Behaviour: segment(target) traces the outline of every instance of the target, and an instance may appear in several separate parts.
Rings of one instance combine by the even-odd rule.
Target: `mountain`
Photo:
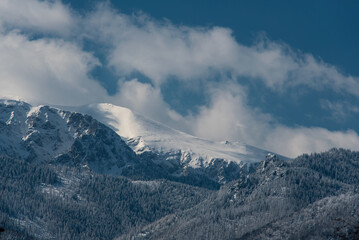
[[[138,162],[136,155],[118,135],[110,129],[90,116],[66,111],[46,106],[38,106],[34,107],[24,102],[5,100],[1,100],[0,105],[0,151],[2,156],[7,156],[15,158],[23,159],[30,162],[49,163],[58,163],[60,162],[80,167],[89,167],[96,172],[120,174],[124,169],[129,168]]]
[[[69,111],[49,106],[32,106],[22,101],[0,100],[0,239],[205,239],[359,239],[359,152],[341,149],[334,149],[321,153],[305,154],[292,160],[241,143],[215,142],[194,137],[145,118],[127,109],[107,104],[90,105]]]
[[[1,154],[30,161],[52,163],[64,163],[84,168],[88,168],[99,173],[105,173],[143,179],[153,179],[164,178],[209,188],[217,188],[222,184],[235,179],[249,171],[256,164],[265,157],[268,152],[239,142],[215,142],[198,138],[170,128],[164,125],[146,118],[125,108],[108,104],[99,104],[73,108],[69,111],[47,106],[32,106],[22,101],[0,100],[0,126],[1,130],[0,143]],[[105,125],[95,119],[102,121]]]
[[[0,196],[0,225],[5,231],[0,233],[0,239],[110,239],[167,215],[196,205],[212,192],[204,188],[200,188],[167,180],[169,176],[148,159],[144,161],[111,129],[90,116],[46,106],[32,106],[22,101],[0,100],[0,181],[2,190]]]
[[[0,182],[4,190],[0,200],[0,225],[5,231],[0,234],[0,239],[74,239],[78,240],[85,239],[113,239],[118,236],[132,231],[139,227],[150,223],[170,214],[192,207],[205,199],[211,192],[205,189],[165,180],[157,180],[147,181],[133,180],[120,176],[101,174],[82,168],[66,165],[58,165],[30,162],[20,159],[5,157],[0,157]]]
[[[231,142],[227,141],[217,142],[199,138],[190,135],[171,128],[165,125],[147,118],[126,108],[106,103],[94,104],[69,109],[90,115],[109,126],[120,135],[133,150],[138,155],[143,158],[149,158],[170,172],[172,176],[203,175],[213,181],[222,184],[237,178],[243,171],[247,172],[249,168],[261,161],[269,152],[246,144],[241,142]],[[280,158],[286,159],[284,156]]]
[[[283,161],[274,156],[269,156],[257,166],[256,170],[248,175],[225,185],[210,197],[192,208],[167,216],[140,229],[136,232],[119,237],[118,240],[125,239],[186,239],[190,237],[194,239],[359,239],[359,193],[358,189],[359,153],[341,149],[333,149],[321,154],[303,155],[291,161]],[[349,175],[346,166],[351,166]],[[333,169],[332,173],[326,170]]]

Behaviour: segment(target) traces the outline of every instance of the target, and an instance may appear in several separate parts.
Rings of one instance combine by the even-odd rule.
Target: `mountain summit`
[[[177,169],[173,173],[178,175],[182,175],[189,171],[203,172],[213,180],[220,183],[224,183],[236,178],[240,171],[247,169],[265,158],[269,152],[246,144],[242,142],[234,142],[224,141],[218,142],[195,137],[180,131],[171,128],[161,123],[149,119],[129,109],[111,104],[106,103],[102,103],[73,108],[72,110],[88,114],[109,126],[121,136],[126,142],[138,155],[143,156],[151,155],[157,163],[172,169]]]
[[[266,157],[268,152],[240,142],[217,142],[198,138],[171,128],[160,123],[146,118],[126,108],[104,103],[72,108],[68,111],[58,108],[41,105],[33,106],[22,101],[6,100],[0,100],[0,125],[2,134],[0,140],[1,154],[30,161],[52,163],[64,163],[82,167],[88,167],[95,172],[127,176],[135,175],[142,178],[156,178],[163,177],[195,185],[216,187],[229,181],[236,179]]]
[[[1,155],[14,157],[25,160],[29,162],[50,163],[58,163],[60,162],[81,167],[89,167],[93,170],[105,173],[120,173],[124,167],[127,167],[136,163],[136,155],[118,135],[110,129],[90,116],[41,105],[34,107],[24,102],[8,100],[2,100],[0,103],[0,145]]]

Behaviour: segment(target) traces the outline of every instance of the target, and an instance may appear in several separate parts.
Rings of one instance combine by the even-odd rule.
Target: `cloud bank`
[[[117,69],[119,75],[128,75],[134,72],[139,72],[151,79],[157,86],[173,76],[183,80],[192,81],[196,79],[206,79],[215,74],[230,74],[234,77],[248,77],[252,79],[261,81],[268,87],[275,90],[281,90],[295,87],[299,85],[305,85],[316,89],[329,88],[359,96],[359,79],[351,76],[345,76],[334,67],[316,59],[311,55],[293,51],[288,45],[272,42],[264,37],[252,46],[246,46],[237,42],[230,29],[221,27],[205,28],[181,26],[177,26],[165,21],[157,21],[143,14],[130,16],[116,12],[107,5],[99,5],[98,10],[88,16],[88,22],[93,32],[94,37],[111,46],[112,50],[108,57],[109,65]]]
[[[74,21],[74,17],[71,13],[70,9],[59,1],[50,1],[28,0],[2,0],[0,3],[0,26],[3,28],[11,28],[16,27],[25,30],[33,30],[52,33],[63,34],[69,34]]]
[[[338,147],[359,150],[359,136],[354,130],[340,131],[332,131],[319,127],[302,127],[304,126],[290,127],[286,126],[280,123],[271,115],[261,113],[260,111],[249,106],[246,102],[245,95],[238,93],[233,85],[227,86],[223,88],[218,87],[213,93],[212,101],[209,107],[203,107],[199,114],[192,119],[188,121],[195,124],[192,130],[195,135],[210,139],[221,140],[242,140],[247,143],[267,149],[290,157],[294,157],[303,153],[307,153],[325,151],[333,147]]]
[[[90,53],[84,52],[77,46],[71,43],[58,39],[46,39],[30,40],[25,36],[16,32],[11,32],[6,34],[0,34],[0,95],[4,97],[19,97],[25,100],[35,103],[62,104],[67,105],[88,103],[92,101],[100,100],[100,97],[106,95],[106,91],[101,87],[99,83],[89,78],[89,70],[100,63]]]
[[[311,55],[295,51],[285,44],[273,42],[264,37],[250,46],[243,45],[235,39],[230,29],[221,27],[204,28],[175,25],[165,20],[157,20],[141,13],[126,15],[115,10],[108,4],[98,4],[94,11],[81,15],[59,1],[19,0],[5,0],[0,2],[0,97],[18,97],[29,102],[63,105],[78,105],[96,102],[109,102],[127,107],[156,120],[198,136],[218,140],[225,139],[244,142],[292,157],[305,152],[323,151],[333,147],[343,147],[359,150],[359,136],[353,130],[341,131],[330,131],[320,127],[289,127],[282,124],[273,116],[249,106],[246,88],[239,79],[244,78],[260,83],[271,91],[279,93],[301,86],[318,91],[330,90],[340,94],[348,94],[354,97],[359,97],[359,78],[342,73],[335,67],[315,58]],[[161,87],[172,78],[187,84],[195,85],[205,82],[205,89],[201,89],[209,99],[208,103],[200,107],[197,114],[179,115],[164,99]],[[96,67],[113,69],[118,77],[118,88],[116,94],[110,96],[100,83],[101,79],[93,79],[90,72]],[[105,58],[100,60],[93,51],[86,50],[84,41],[100,45]],[[148,82],[142,82],[132,77],[134,73],[139,73],[148,78]]]

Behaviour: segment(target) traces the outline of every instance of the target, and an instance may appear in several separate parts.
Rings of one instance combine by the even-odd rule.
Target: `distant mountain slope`
[[[358,167],[351,168],[353,174],[347,175],[346,166],[359,164],[358,152],[353,152],[341,149],[334,149],[321,154],[304,155],[286,163],[274,156],[270,156],[259,164],[255,172],[225,185],[209,199],[192,208],[179,213],[167,216],[133,233],[119,237],[118,239],[176,239],[186,239],[190,237],[194,239],[359,239],[359,208],[358,178],[354,177],[359,171]],[[335,169],[335,175],[322,169]],[[324,168],[313,167],[313,165],[318,165]]]
[[[147,156],[150,151],[151,158],[170,169],[173,169],[173,174],[180,176],[192,171],[202,172],[211,179],[217,182],[224,183],[237,178],[242,170],[246,170],[243,166],[248,167],[264,159],[269,152],[246,144],[241,142],[216,142],[195,137],[190,135],[173,129],[155,121],[150,120],[126,108],[104,103],[105,104],[94,104],[70,109],[92,115],[97,119],[111,127],[118,133],[137,154]]]

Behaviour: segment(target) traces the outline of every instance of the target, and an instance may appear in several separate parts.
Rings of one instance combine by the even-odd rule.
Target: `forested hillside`
[[[224,186],[217,192],[213,193],[211,197],[193,208],[167,216],[141,229],[137,233],[124,235],[118,239],[188,239],[190,235],[195,239],[355,239],[359,238],[359,203],[358,180],[357,176],[359,163],[358,152],[340,149],[333,149],[327,152],[319,154],[304,155],[290,161],[285,162],[280,160],[275,156],[269,156],[258,165],[255,172],[240,178]]]
[[[66,166],[62,167],[50,165],[37,165],[20,160],[2,157],[0,161],[0,180],[4,186],[4,191],[0,201],[0,208],[1,226],[7,231],[23,232],[37,239],[111,239],[121,234],[126,233],[165,216],[191,207],[202,201],[210,192],[204,189],[165,180],[147,181],[135,181],[122,177],[98,174],[90,171],[86,171]]]

